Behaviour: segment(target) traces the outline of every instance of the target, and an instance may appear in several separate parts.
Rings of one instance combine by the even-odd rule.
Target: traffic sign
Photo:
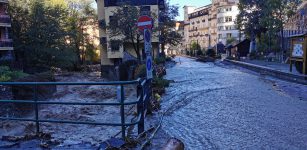
[[[137,25],[139,29],[139,30],[143,31],[145,29],[152,29],[153,27],[153,19],[148,16],[142,16],[140,17],[139,17]]]
[[[153,77],[152,70],[153,72],[152,63],[152,56],[147,56],[146,63],[147,77],[147,79],[152,79]]]

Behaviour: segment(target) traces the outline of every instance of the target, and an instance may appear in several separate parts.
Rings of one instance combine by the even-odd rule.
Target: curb
[[[266,67],[253,64],[237,61],[226,59],[224,59],[223,63],[228,63],[242,67],[259,73],[275,77],[279,79],[285,80],[291,82],[297,83],[305,85],[307,85],[307,75],[298,75],[281,71],[279,71]]]

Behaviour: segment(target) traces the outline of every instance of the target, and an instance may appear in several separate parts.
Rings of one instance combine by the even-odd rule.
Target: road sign
[[[151,47],[152,49],[151,40],[151,33],[149,29],[144,29],[144,40],[145,38],[144,42],[144,46],[146,55],[152,56],[151,55]]]
[[[152,18],[151,18],[148,16],[141,16],[138,20],[137,27],[138,25],[139,30],[143,31],[143,30],[147,28],[148,29],[152,29],[153,27],[153,22]]]
[[[151,53],[152,49],[151,38],[151,34],[150,29],[145,28],[144,31],[144,45],[146,56],[146,65],[147,75],[147,79],[152,79],[152,70],[153,72],[152,65],[152,55]]]
[[[147,79],[152,79],[153,77],[152,70],[153,72],[152,63],[152,56],[147,56],[146,63],[147,77]]]

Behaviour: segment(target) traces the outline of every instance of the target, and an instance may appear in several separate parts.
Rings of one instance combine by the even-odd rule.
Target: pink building
[[[10,17],[8,13],[8,0],[0,0],[0,61],[3,60],[11,59],[13,55],[13,49],[14,51],[13,44],[11,34],[11,21]]]

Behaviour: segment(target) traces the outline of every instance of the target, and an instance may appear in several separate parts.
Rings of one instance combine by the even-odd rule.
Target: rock
[[[170,138],[172,139],[168,140],[167,144],[161,149],[163,150],[184,150],[184,146],[183,142],[175,138]]]
[[[34,86],[30,85],[13,85],[12,88],[13,99],[16,100],[34,100]],[[55,78],[52,74],[48,72],[49,73],[42,73],[25,77],[25,78],[18,79],[13,82],[55,82]],[[40,85],[38,86],[37,87],[37,99],[41,101],[51,97],[56,91],[56,85]],[[27,114],[33,111],[33,104],[15,104],[16,108],[18,112],[16,113]]]

